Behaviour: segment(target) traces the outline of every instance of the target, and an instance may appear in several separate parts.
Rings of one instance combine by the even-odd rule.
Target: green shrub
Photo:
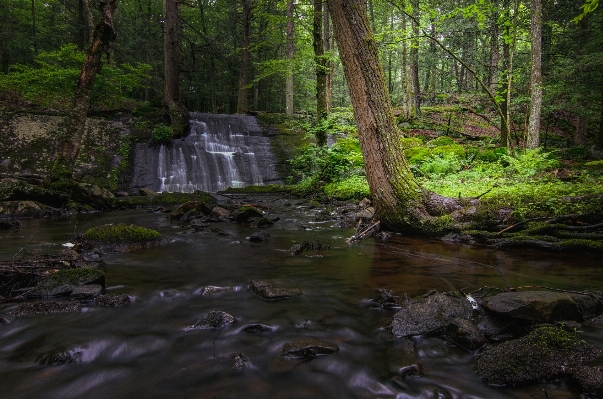
[[[370,190],[365,176],[352,176],[348,178],[334,183],[327,184],[324,188],[324,193],[329,197],[340,200],[355,199],[360,199],[370,196]]]
[[[438,156],[445,157],[450,155],[454,155],[459,159],[464,159],[466,155],[465,149],[462,145],[454,143],[455,144],[437,146],[436,148],[432,149],[431,154],[434,157]]]
[[[452,138],[445,136],[440,136],[428,142],[427,145],[429,147],[433,147],[446,146],[456,144],[456,142]]]
[[[416,137],[409,137],[407,138],[405,137],[401,139],[402,147],[402,148],[407,149],[424,146],[424,144],[422,140]]]
[[[157,124],[153,129],[153,141],[158,144],[166,144],[172,141],[172,128],[163,124]]]
[[[510,172],[523,177],[529,177],[553,167],[559,166],[558,160],[554,158],[551,153],[543,153],[539,148],[534,150],[525,150],[525,152],[518,154],[515,158],[507,155],[503,155],[502,158],[508,165],[507,169]]]
[[[404,154],[407,160],[411,164],[418,164],[423,162],[427,160],[430,156],[430,149],[423,147],[411,147],[413,148],[408,148],[404,150]]]
[[[419,170],[422,175],[446,175],[457,172],[461,169],[462,165],[460,161],[456,155],[452,153],[447,154],[443,154],[440,156],[434,156],[428,159],[420,165]]]

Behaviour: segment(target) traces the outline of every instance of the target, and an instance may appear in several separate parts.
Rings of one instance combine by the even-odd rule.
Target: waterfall
[[[192,113],[190,121],[191,131],[185,138],[173,140],[170,144],[160,146],[154,160],[149,160],[146,173],[155,175],[142,178],[134,178],[133,185],[148,186],[158,191],[181,192],[191,192],[195,190],[214,192],[224,190],[229,187],[242,187],[250,185],[260,185],[279,182],[275,169],[275,162],[271,151],[269,139],[265,136],[254,117],[239,115],[223,115]],[[147,155],[142,155],[135,163],[144,162]],[[149,149],[145,148],[138,151],[142,154],[149,153]],[[156,174],[152,170],[156,164]],[[155,178],[155,182],[146,182]]]

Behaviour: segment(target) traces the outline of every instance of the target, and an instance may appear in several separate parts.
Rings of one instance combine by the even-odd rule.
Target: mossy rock
[[[485,162],[496,162],[499,158],[499,156],[492,150],[485,150],[477,153],[475,159]]]
[[[154,230],[134,225],[120,224],[107,224],[95,227],[94,227],[87,230],[84,234],[84,238],[90,241],[106,244],[141,244],[154,242],[161,239],[161,234]]]
[[[247,223],[250,219],[259,218],[263,218],[264,216],[263,212],[255,207],[249,206],[243,206],[233,213],[233,217],[234,217],[237,223]]]
[[[17,179],[8,178],[0,180],[0,201],[35,201],[47,205],[55,207],[59,207],[65,204],[69,198],[69,192],[66,193],[55,189],[49,189],[39,186],[33,185]]]
[[[425,161],[429,158],[431,154],[431,150],[429,148],[421,147],[411,147],[413,148],[408,148],[403,151],[406,158],[410,164],[416,164],[421,163]]]
[[[465,148],[459,144],[454,143],[454,144],[438,146],[431,150],[431,156],[440,156],[444,157],[448,156],[453,155],[460,159],[464,159],[466,155]]]
[[[186,215],[196,215],[201,214],[206,215],[210,215],[213,208],[213,202],[211,205],[205,202],[201,201],[189,201],[184,203],[177,208],[171,213],[169,217],[173,219],[180,219]]]
[[[94,284],[105,286],[105,271],[100,268],[74,268],[70,269],[60,270],[54,273],[44,280],[33,290],[27,295],[31,297],[51,297],[55,296],[68,295],[73,291],[74,287],[83,285]]]
[[[286,185],[270,184],[272,185],[251,185],[249,186],[236,188],[230,187],[223,191],[219,192],[219,194],[259,194],[282,193],[287,193],[292,191],[293,187]]]

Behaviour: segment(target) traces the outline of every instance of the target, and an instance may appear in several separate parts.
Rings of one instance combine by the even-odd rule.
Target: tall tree
[[[249,102],[248,98],[249,94],[249,83],[250,57],[251,29],[251,21],[252,15],[251,0],[242,0],[242,25],[241,48],[241,60],[239,80],[239,93],[237,109],[237,113],[244,113],[249,111]]]
[[[293,0],[288,0],[286,8],[287,22],[286,26],[287,44],[287,64],[286,87],[286,115],[293,115],[294,99],[294,82],[293,69],[294,45],[294,36],[293,13]]]
[[[322,0],[314,0],[313,36],[313,41],[314,55],[316,67],[316,81],[317,121],[320,121],[326,117],[327,113],[327,63],[324,54],[323,31],[323,5]],[[316,136],[318,146],[325,146],[327,143],[327,136],[325,131],[318,129]]]
[[[540,143],[540,121],[542,105],[542,75],[541,71],[542,37],[542,5],[541,0],[531,0],[531,62],[530,85],[530,94],[531,96],[526,148],[533,149],[538,147]]]
[[[421,116],[421,93],[419,77],[419,19],[420,15],[419,6],[419,0],[412,0],[412,24],[413,38],[410,50],[411,65],[410,70],[414,92],[414,104],[416,116]]]
[[[117,6],[117,0],[106,0],[98,3],[99,19],[92,33],[80,76],[77,85],[74,98],[74,104],[65,121],[65,132],[60,152],[52,172],[53,178],[64,177],[72,177],[76,160],[79,154],[85,130],[85,125],[96,77],[102,66],[102,56],[106,54],[109,59],[111,44],[117,37],[113,24],[113,15]],[[89,6],[87,0],[85,6]]]
[[[164,43],[164,66],[165,70],[164,79],[163,105],[170,122],[173,137],[178,137],[183,135],[187,124],[187,112],[180,103],[180,31],[179,4],[179,0],[164,0],[164,16],[165,20]]]

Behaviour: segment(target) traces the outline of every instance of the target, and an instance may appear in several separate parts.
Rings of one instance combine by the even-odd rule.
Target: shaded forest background
[[[494,109],[479,81],[490,88],[500,106],[508,108],[512,141],[519,145],[525,141],[530,101],[531,18],[534,1],[508,0],[451,1],[441,0],[368,0],[369,17],[376,37],[392,103],[398,109],[400,122],[411,121],[421,113],[421,105],[462,104],[472,112],[486,116]],[[328,17],[320,28],[323,55],[316,56],[316,15],[323,2],[301,1],[232,0],[199,0],[180,3],[180,101],[188,110],[227,113],[251,111],[316,114],[317,65],[327,76],[327,107],[350,107],[350,101]],[[3,22],[0,28],[0,96],[6,100],[23,100],[40,107],[69,108],[87,48],[90,26],[84,0],[3,0],[0,5]],[[567,0],[542,0],[542,132],[560,127],[568,134],[565,138],[570,145],[586,146],[603,143],[603,18],[600,8],[576,21],[582,10],[579,2]],[[121,1],[113,18],[118,39],[113,43],[96,85],[92,105],[92,110],[137,109],[147,106],[160,106],[164,87],[164,16],[162,1],[158,0]],[[489,125],[502,126],[495,114]],[[293,107],[287,109],[287,98],[292,95]],[[241,109],[241,97],[247,103]],[[293,86],[287,86],[292,75]]]

